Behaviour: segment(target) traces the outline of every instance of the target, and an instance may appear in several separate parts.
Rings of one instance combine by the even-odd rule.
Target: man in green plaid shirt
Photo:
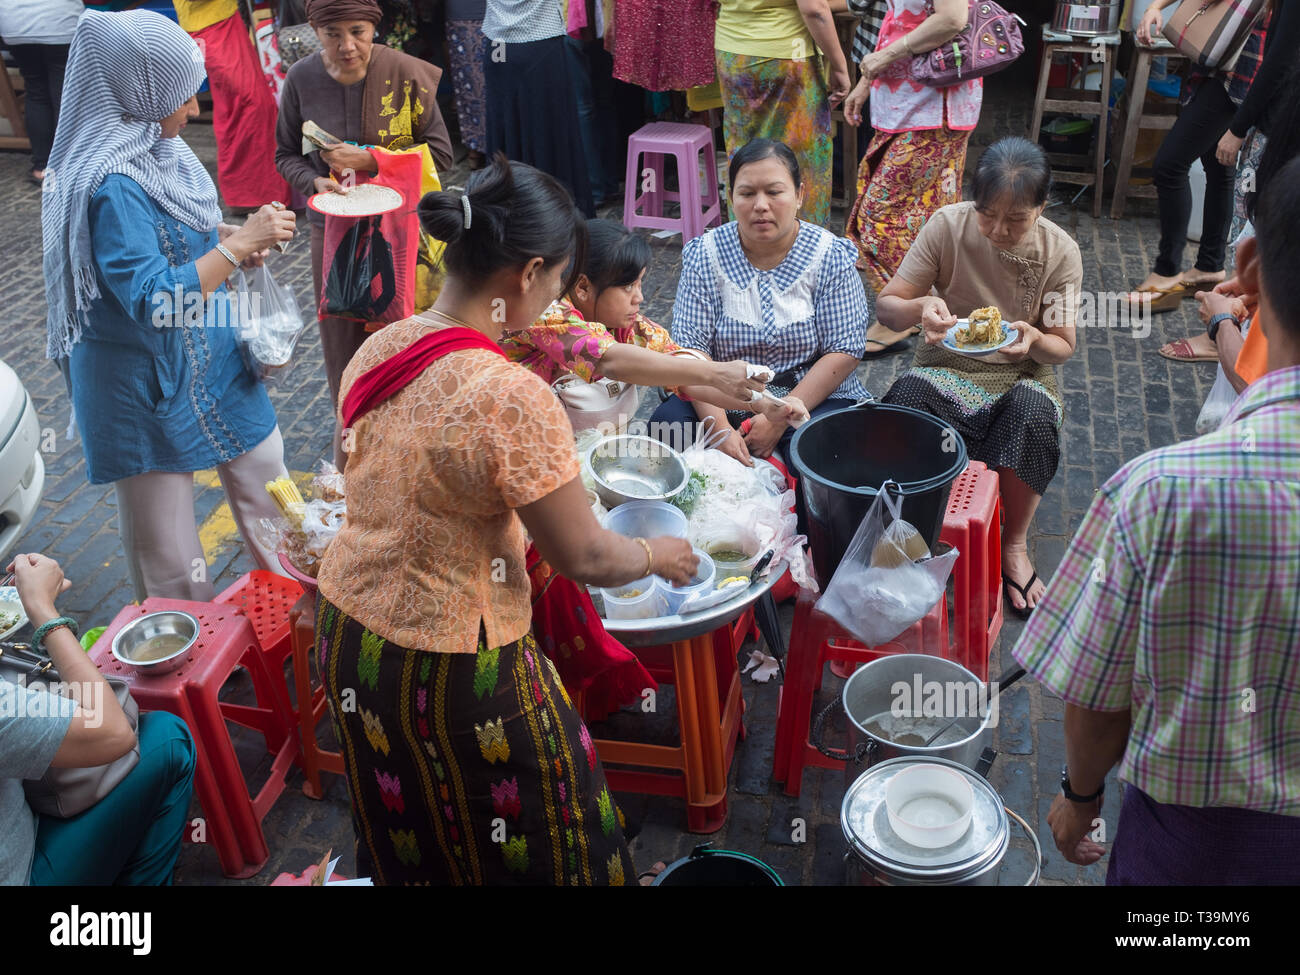
[[[1117,762],[1125,789],[1107,876],[1107,884],[1300,883],[1300,305],[1291,293],[1300,263],[1300,159],[1295,159],[1264,184],[1255,218],[1257,237],[1238,250],[1239,280],[1258,297],[1257,323],[1268,341],[1268,372],[1241,394],[1218,431],[1188,442],[1152,451],[1123,466],[1101,489],[1012,655],[1064,702],[1067,768],[1048,818],[1057,846],[1072,863],[1093,864],[1106,852],[1096,831],[1105,776]]]

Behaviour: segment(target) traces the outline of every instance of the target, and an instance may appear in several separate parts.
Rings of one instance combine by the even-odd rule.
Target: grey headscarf
[[[200,161],[180,138],[162,139],[160,122],[196,94],[206,75],[201,47],[174,22],[150,10],[108,14],[90,10],[81,15],[72,41],[58,126],[45,180],[42,202],[44,269],[47,298],[47,357],[63,360],[82,336],[83,315],[100,295],[94,266],[89,223],[90,198],[108,174],[119,173],[131,178],[169,215],[198,231],[211,231],[221,219],[216,187]]]

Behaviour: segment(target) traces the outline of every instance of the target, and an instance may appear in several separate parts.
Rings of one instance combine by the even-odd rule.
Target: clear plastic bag
[[[1216,379],[1198,416],[1195,427],[1197,434],[1204,434],[1217,430],[1230,408],[1238,396],[1220,364],[1217,368]]]
[[[881,486],[816,609],[832,618],[856,639],[868,646],[877,646],[893,639],[926,615],[945,594],[946,581],[958,556],[956,548],[934,557],[914,527],[900,517],[901,502],[891,495],[898,485],[889,480]]]
[[[265,264],[246,271],[236,271],[234,286],[238,303],[242,345],[246,361],[252,371],[262,379],[267,379],[288,364],[305,325],[292,290],[276,282]]]

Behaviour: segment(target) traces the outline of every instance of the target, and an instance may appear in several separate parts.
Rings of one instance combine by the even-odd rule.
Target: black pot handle
[[[983,748],[983,750],[974,770],[980,777],[986,777],[998,755],[997,751],[990,747]]]
[[[854,761],[861,764],[875,753],[875,741],[859,742],[853,755],[843,750],[829,748],[823,743],[825,721],[837,707],[843,713],[842,699],[836,698],[817,715],[813,727],[813,743],[820,753],[834,760],[845,762]]]

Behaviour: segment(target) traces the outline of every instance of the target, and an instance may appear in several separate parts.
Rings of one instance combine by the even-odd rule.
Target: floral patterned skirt
[[[848,217],[845,235],[854,241],[860,252],[858,268],[866,273],[868,281],[877,294],[895,273],[928,218],[941,207],[961,201],[964,166],[970,131],[943,129],[894,133],[876,132],[858,169],[857,197]]]
[[[318,658],[346,768],[356,841],[358,872],[380,884],[450,884],[621,885],[635,882],[635,872],[623,833],[622,816],[609,791],[592,739],[570,702],[550,661],[539,652],[531,634],[503,647],[488,648],[482,637],[476,654],[444,654],[412,650],[386,642],[321,597],[316,622]]]
[[[833,148],[828,85],[820,57],[793,59],[756,57],[720,52],[716,53],[718,78],[724,105],[724,134],[728,160],[750,140],[763,137],[784,143],[795,153],[806,195],[800,217],[825,228],[830,218]]]

